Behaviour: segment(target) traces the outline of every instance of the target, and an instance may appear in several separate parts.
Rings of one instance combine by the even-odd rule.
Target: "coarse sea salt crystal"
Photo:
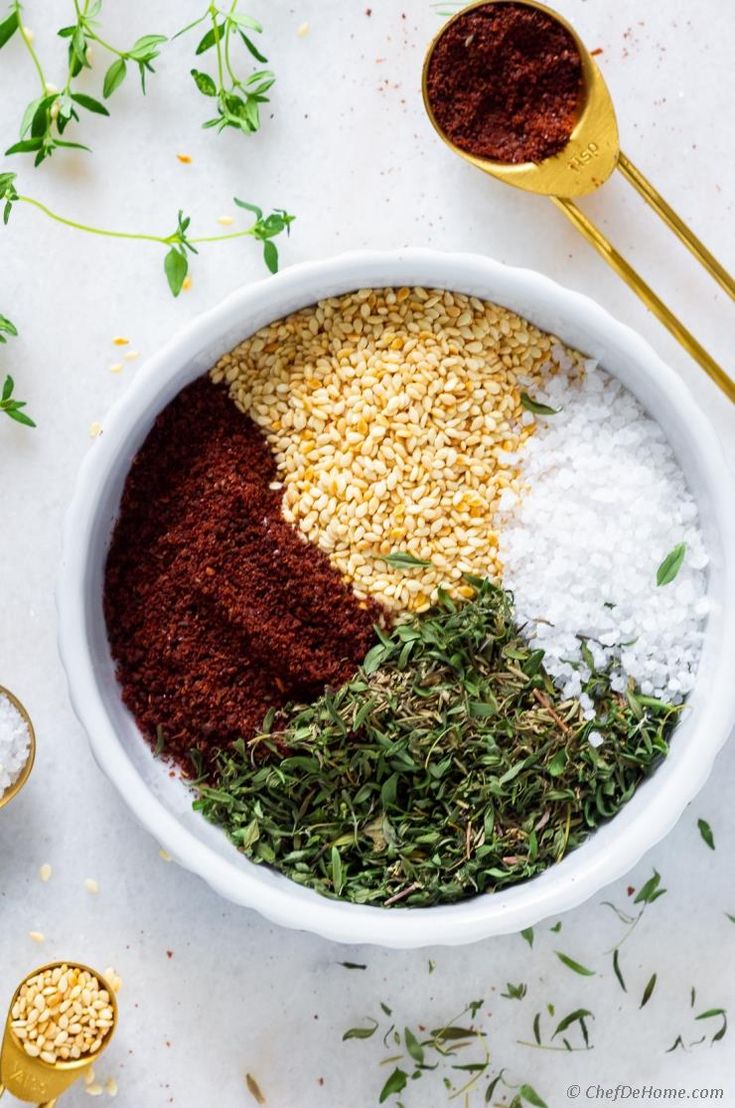
[[[499,553],[504,567],[504,585],[514,593],[518,622],[525,627],[532,648],[545,650],[545,666],[565,697],[579,697],[590,672],[582,650],[584,640],[596,669],[610,668],[612,689],[623,693],[631,677],[644,694],[679,703],[693,687],[704,636],[703,621],[709,610],[706,569],[709,559],[699,527],[697,507],[673,451],[660,427],[621,383],[591,362],[583,376],[578,376],[563,349],[552,347],[555,368],[533,396],[560,412],[536,418],[536,430],[519,453],[520,479],[525,490],[518,503],[500,499]],[[686,542],[686,558],[675,580],[657,587],[655,572],[665,557],[679,542]],[[586,717],[590,708],[586,697],[582,709]]]
[[[30,736],[27,725],[21,714],[12,702],[0,692],[0,797],[15,783],[27,762],[30,746]]]

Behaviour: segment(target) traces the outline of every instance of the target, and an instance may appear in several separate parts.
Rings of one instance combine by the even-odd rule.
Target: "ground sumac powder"
[[[276,480],[276,465],[258,428],[235,408],[225,389],[202,378],[181,392],[158,418],[129,472],[107,560],[104,601],[108,634],[125,702],[152,745],[163,739],[165,753],[191,769],[190,749],[198,749],[207,768],[212,770],[217,751],[240,737],[249,738],[259,730],[267,709],[293,699],[309,699],[350,677],[374,641],[373,623],[381,617],[376,605],[360,603],[322,552],[308,543],[280,516],[281,490],[268,487]]]
[[[428,99],[440,129],[458,147],[474,155],[506,163],[537,162],[558,152],[566,144],[577,118],[583,83],[581,60],[574,39],[562,25],[542,11],[517,3],[492,3],[469,10],[450,23],[437,42],[430,59],[427,76]]]

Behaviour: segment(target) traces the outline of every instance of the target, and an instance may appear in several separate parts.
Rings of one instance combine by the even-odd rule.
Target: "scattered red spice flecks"
[[[438,126],[457,147],[477,156],[508,163],[538,162],[560,151],[567,142],[578,116],[583,85],[581,60],[573,36],[552,16],[521,4],[503,3],[471,8],[449,23],[434,47],[427,73],[427,95]]]
[[[350,677],[374,641],[373,625],[383,615],[375,603],[359,602],[323,553],[305,540],[281,515],[281,496],[274,460],[259,429],[231,403],[226,390],[203,377],[180,393],[156,420],[128,475],[106,565],[104,602],[108,634],[123,697],[147,740],[184,768],[198,770],[191,751],[198,751],[205,769],[214,769],[217,751],[239,738],[247,739],[260,730],[266,711],[294,699],[309,700]]]

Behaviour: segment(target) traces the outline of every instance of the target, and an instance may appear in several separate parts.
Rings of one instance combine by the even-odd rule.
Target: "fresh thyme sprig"
[[[214,2],[209,4],[201,16],[178,32],[175,38],[205,23],[208,28],[198,43],[195,53],[197,58],[214,49],[216,62],[215,77],[194,67],[190,72],[197,88],[202,95],[215,101],[216,114],[202,125],[206,128],[215,128],[220,132],[229,126],[246,134],[256,133],[260,126],[260,105],[268,101],[266,94],[275,81],[275,74],[267,69],[258,69],[243,80],[236,72],[232,58],[233,43],[241,41],[248,53],[260,64],[267,64],[267,59],[252,42],[251,33],[262,33],[262,27],[254,18],[238,10],[238,0],[233,0],[227,10],[220,10]]]
[[[37,199],[19,193],[15,183],[17,174],[0,172],[0,205],[4,202],[3,220],[7,225],[14,203],[25,203],[37,209],[56,222],[82,232],[108,237],[157,243],[168,247],[164,262],[164,270],[172,294],[178,297],[188,273],[190,253],[196,254],[199,245],[251,237],[262,243],[264,263],[272,274],[278,270],[278,252],[273,239],[282,232],[290,233],[290,225],[296,217],[279,208],[264,217],[262,209],[234,197],[235,204],[255,214],[255,222],[245,230],[211,236],[189,237],[190,218],[179,211],[176,229],[167,236],[99,228],[62,216]]]
[[[15,383],[11,375],[7,373],[0,395],[0,411],[14,421],[29,427],[36,427],[35,423],[22,409],[26,407],[26,402],[15,399],[13,395]],[[0,343],[4,344],[7,340],[6,336],[17,336],[18,332],[16,326],[4,315],[0,314]]]
[[[27,105],[20,126],[20,140],[7,149],[6,154],[30,153],[35,155],[33,164],[38,165],[60,148],[90,149],[82,144],[61,138],[71,121],[79,122],[78,108],[102,116],[109,116],[108,108],[98,99],[86,93],[76,91],[73,82],[84,69],[92,69],[89,48],[92,42],[114,58],[104,77],[102,95],[106,100],[123,83],[129,64],[138,67],[144,94],[146,73],[153,72],[152,62],[159,56],[159,46],[167,40],[164,35],[150,34],[138,38],[128,50],[120,50],[101,36],[99,28],[102,0],[73,0],[75,21],[61,28],[57,34],[68,41],[67,71],[63,87],[59,89],[47,81],[40,58],[33,45],[32,36],[23,25],[21,0],[12,0],[9,14],[0,24],[0,49],[18,32],[34,65],[40,86],[40,95]]]
[[[26,407],[26,402],[13,399],[14,383],[13,377],[8,374],[5,379],[2,391],[0,394],[0,410],[11,419],[26,426],[32,427],[36,427],[36,424],[22,409]]]

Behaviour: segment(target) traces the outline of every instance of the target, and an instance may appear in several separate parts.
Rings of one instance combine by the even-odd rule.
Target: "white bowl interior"
[[[520,929],[577,904],[628,869],[669,830],[704,781],[735,717],[735,690],[732,677],[735,636],[733,524],[726,500],[730,476],[713,432],[678,379],[640,338],[589,300],[529,271],[514,270],[472,255],[445,255],[424,250],[387,254],[361,253],[290,269],[278,277],[240,291],[189,327],[146,365],[110,415],[81,472],[76,495],[67,520],[59,597],[61,648],[75,708],[89,734],[96,757],[138,817],[174,857],[231,900],[254,907],[278,923],[311,930],[336,940],[406,947],[434,943],[456,944]],[[623,381],[664,428],[696,497],[711,557],[710,590],[713,605],[697,684],[673,738],[670,756],[616,818],[560,863],[526,884],[452,905],[425,909],[382,909],[329,900],[245,859],[220,831],[191,809],[192,794],[152,755],[121,699],[106,634],[102,608],[103,571],[107,548],[127,472],[155,417],[184,386],[208,370],[220,355],[269,322],[324,297],[363,287],[412,284],[451,289],[503,304],[592,357]]]

